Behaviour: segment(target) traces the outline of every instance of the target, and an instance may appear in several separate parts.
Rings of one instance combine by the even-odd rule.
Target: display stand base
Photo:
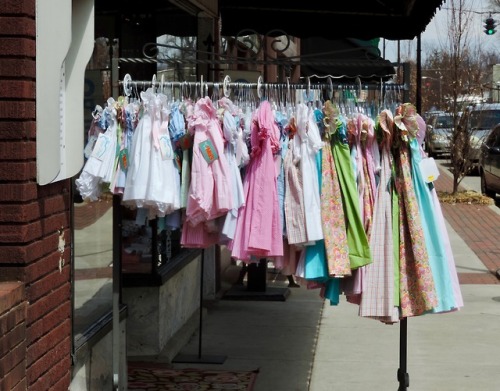
[[[174,363],[188,363],[211,364],[222,364],[226,361],[226,356],[220,355],[207,355],[185,354],[179,354],[171,361]]]
[[[267,286],[265,291],[256,291],[248,290],[246,286],[242,285],[233,285],[224,295],[221,299],[228,300],[243,300],[266,301],[286,301],[286,300],[290,294],[290,288],[274,287]]]

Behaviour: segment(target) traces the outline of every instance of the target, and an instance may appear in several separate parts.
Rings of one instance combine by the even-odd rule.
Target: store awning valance
[[[422,33],[444,2],[443,0],[370,0],[301,2],[260,0],[219,0],[219,10],[222,20],[222,35],[237,35],[242,29],[252,29],[263,35],[281,35],[280,30],[285,32],[289,35],[302,38],[316,36],[332,39],[342,37],[349,37],[361,39],[384,38],[392,40],[413,39]]]

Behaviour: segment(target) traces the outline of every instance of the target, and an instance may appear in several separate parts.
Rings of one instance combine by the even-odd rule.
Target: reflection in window
[[[489,129],[496,125],[496,124],[500,122],[500,110],[479,110],[479,111],[471,113],[471,117],[470,121],[472,129]]]
[[[196,37],[182,37],[165,34],[161,36],[157,37],[158,51],[158,58],[160,61],[157,67],[158,77],[163,76],[165,81],[196,81],[196,49],[197,41]]]
[[[112,207],[112,199],[108,197],[96,202],[89,202],[76,199],[74,207],[74,333],[76,346],[88,329],[101,318],[112,310],[112,234],[113,230]]]
[[[73,322],[74,344],[77,348],[85,342],[89,333],[100,319],[112,313],[112,264],[113,260],[112,243],[113,236],[112,197],[107,195],[95,202],[84,200],[76,189],[74,195],[73,221],[74,271],[74,295]],[[87,66],[84,83],[84,98],[85,146],[89,140],[89,130],[93,121],[92,113],[98,105],[102,105],[104,97],[110,94],[110,72],[109,41],[103,37],[95,40],[94,52]]]
[[[159,268],[166,265],[174,259],[181,251],[180,240],[180,231],[177,220],[180,218],[179,210],[167,216],[157,218],[150,220],[141,218],[141,214],[147,211],[143,209],[132,210],[126,207],[122,207],[122,273],[156,273]],[[169,225],[169,221],[174,221],[173,225]]]

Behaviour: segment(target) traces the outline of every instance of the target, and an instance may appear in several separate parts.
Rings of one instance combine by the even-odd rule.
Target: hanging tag
[[[162,135],[159,140],[160,150],[162,160],[172,160],[174,157],[174,155],[171,143],[168,135]]]
[[[104,159],[107,149],[111,146],[111,142],[108,136],[104,134],[99,134],[99,136],[92,151],[91,157],[93,157],[101,161]]]
[[[435,181],[439,176],[440,175],[439,170],[435,161],[433,158],[426,158],[422,159],[419,165],[420,170],[425,182],[429,183]]]
[[[128,154],[128,150],[125,148],[119,152],[119,160],[120,166],[122,171],[127,171],[129,163]]]
[[[208,139],[204,141],[199,143],[199,147],[201,152],[203,156],[207,162],[209,164],[218,159],[218,154],[211,140]]]

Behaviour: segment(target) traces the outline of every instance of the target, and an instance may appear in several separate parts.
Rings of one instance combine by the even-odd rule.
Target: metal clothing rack
[[[323,90],[330,94],[337,90],[354,90],[358,91],[367,90],[394,91],[406,91],[408,87],[404,84],[388,83],[363,83],[359,78],[353,83],[339,82],[335,82],[329,76],[326,83],[311,83],[309,76],[305,83],[267,83],[263,81],[262,76],[259,77],[257,82],[232,82],[230,76],[226,75],[222,82],[204,82],[202,77],[197,82],[189,81],[171,81],[157,80],[156,75],[153,76],[151,80],[143,80],[139,81],[133,80],[129,73],[122,80],[113,85],[121,86],[127,95],[131,94],[134,87],[144,89],[151,87],[163,89],[181,89],[186,88],[190,90],[197,90],[201,92],[207,92],[209,88],[222,89],[225,96],[229,96],[231,89],[255,89],[260,97],[265,96],[265,92],[274,89],[283,91],[300,90],[304,90],[308,93],[314,90]]]

